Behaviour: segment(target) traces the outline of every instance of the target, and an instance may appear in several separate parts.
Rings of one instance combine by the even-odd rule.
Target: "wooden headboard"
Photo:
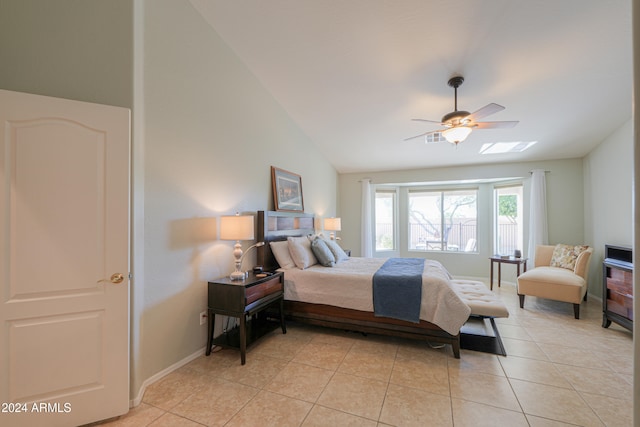
[[[269,244],[274,241],[282,241],[290,237],[310,235],[314,233],[314,218],[313,214],[309,214],[293,212],[269,211],[258,211],[258,224],[257,241],[264,241],[265,245],[257,248],[257,261],[258,265],[262,265],[265,271],[273,271],[279,267],[273,255]]]

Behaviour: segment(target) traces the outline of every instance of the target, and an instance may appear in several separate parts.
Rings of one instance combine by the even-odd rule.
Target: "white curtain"
[[[361,257],[373,257],[373,251],[371,235],[372,235],[371,228],[372,209],[371,192],[371,184],[370,179],[364,179],[361,181],[362,193],[361,216]]]
[[[548,243],[547,207],[546,202],[546,182],[544,170],[533,170],[531,178],[530,207],[529,230],[529,240],[528,251],[526,255],[532,264],[535,254],[535,249],[536,245],[543,245]]]

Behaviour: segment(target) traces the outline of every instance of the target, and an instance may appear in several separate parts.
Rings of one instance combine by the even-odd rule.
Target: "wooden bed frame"
[[[284,307],[286,316],[295,321],[316,325],[346,330],[415,339],[446,344],[450,344],[455,358],[460,358],[460,334],[452,335],[432,323],[421,320],[419,324],[383,317],[375,317],[374,313],[319,304],[306,303],[284,300]],[[258,241],[264,241],[265,245],[258,248],[258,265],[262,265],[265,271],[273,271],[279,267],[271,251],[269,242],[285,240],[290,236],[300,236],[309,235],[315,232],[313,214],[267,211],[258,211]]]

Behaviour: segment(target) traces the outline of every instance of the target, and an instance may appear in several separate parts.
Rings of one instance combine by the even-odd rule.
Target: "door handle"
[[[110,282],[114,284],[118,284],[124,281],[124,275],[120,273],[113,273],[108,281],[104,279],[102,280],[98,280],[98,283],[105,282]]]

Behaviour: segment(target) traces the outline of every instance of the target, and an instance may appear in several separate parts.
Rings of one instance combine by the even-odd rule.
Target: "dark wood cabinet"
[[[250,273],[244,281],[231,280],[227,277],[208,282],[208,334],[206,354],[210,356],[212,345],[216,345],[240,349],[241,365],[245,365],[246,355],[246,347],[265,334],[278,327],[278,323],[268,318],[264,310],[270,307],[279,307],[279,324],[284,335],[286,328],[283,307],[284,274],[280,271],[264,277]],[[214,340],[215,314],[239,318],[238,326],[224,332]]]
[[[632,250],[631,248],[609,245],[605,245],[605,258],[603,264],[603,321],[602,326],[606,328],[609,327],[612,321],[630,330],[633,330],[633,273]]]

